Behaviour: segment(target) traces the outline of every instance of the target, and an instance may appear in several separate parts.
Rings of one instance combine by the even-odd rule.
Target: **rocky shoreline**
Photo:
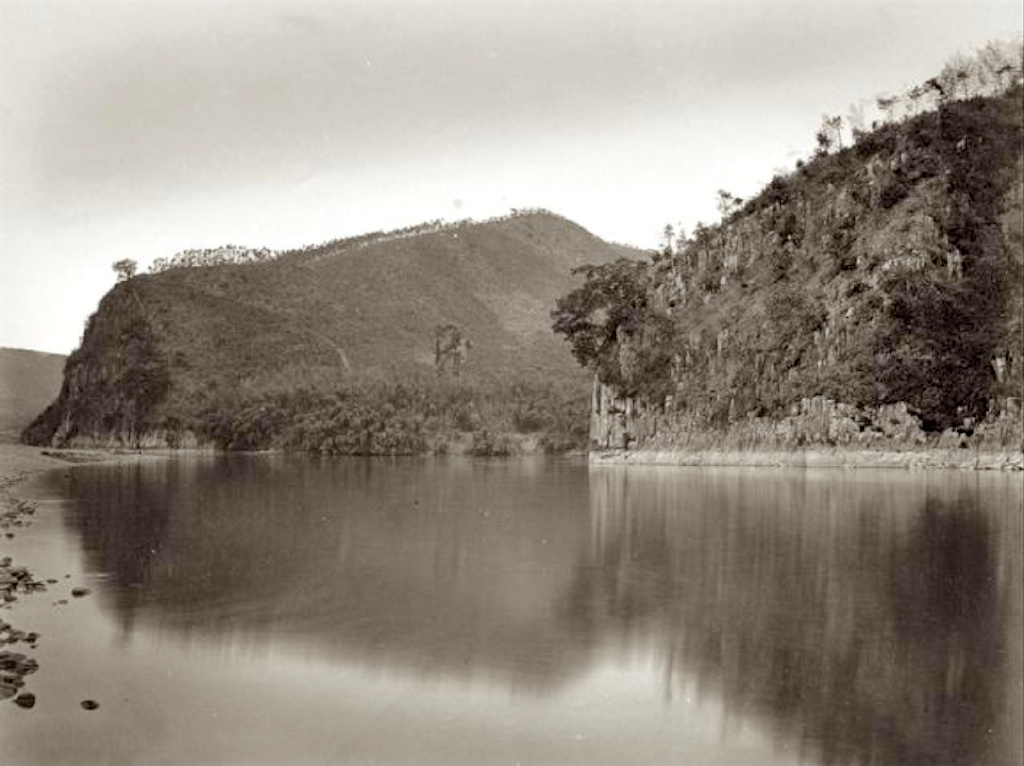
[[[37,511],[35,504],[12,493],[11,488],[32,476],[74,464],[100,462],[127,462],[153,457],[120,451],[94,450],[55,451],[10,444],[0,444],[0,543],[12,539],[22,530],[30,526]],[[31,709],[36,703],[35,694],[25,690],[26,678],[40,669],[36,659],[16,649],[35,649],[41,636],[37,632],[20,629],[6,619],[0,618],[0,648],[0,666],[0,701],[11,699],[20,708]],[[0,559],[0,609],[8,610],[21,598],[45,591],[59,582],[55,579],[39,580],[28,568],[16,564],[10,556],[4,554]],[[70,593],[75,597],[85,597],[90,592],[85,588],[73,588]],[[90,711],[99,705],[88,699],[81,706]]]
[[[12,698],[15,704],[23,708],[32,708],[35,704],[35,696],[29,692],[22,691],[25,684],[25,678],[38,670],[38,662],[24,653],[3,648],[0,652],[0,700]],[[46,584],[36,579],[26,567],[16,565],[10,556],[3,556],[0,560],[0,608],[7,609],[21,597],[46,589]],[[15,531],[31,525],[36,509],[32,503],[15,497],[8,492],[6,487],[18,480],[4,472],[2,478],[5,488],[0,491],[0,531],[6,540],[15,537]],[[0,646],[11,646],[24,643],[34,650],[40,634],[19,629],[4,619],[0,619]]]
[[[1008,451],[994,452],[954,449],[910,450],[901,451],[831,448],[816,448],[804,450],[763,450],[663,449],[597,450],[590,453],[590,463],[594,465],[656,465],[681,466],[838,468],[861,469],[897,468],[902,469],[938,469],[1024,471],[1024,453]]]

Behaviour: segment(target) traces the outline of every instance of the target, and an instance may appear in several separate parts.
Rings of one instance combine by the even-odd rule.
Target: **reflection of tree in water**
[[[597,493],[595,521],[593,559],[579,567],[568,606],[571,617],[594,632],[650,635],[665,654],[668,690],[680,686],[714,687],[724,700],[727,713],[768,718],[779,735],[797,740],[827,764],[973,764],[995,762],[1002,712],[1006,625],[997,585],[995,543],[989,520],[970,500],[946,502],[930,497],[918,498],[916,514],[879,506],[876,498],[781,482],[709,482],[673,497],[665,485],[646,486],[621,473]]]
[[[936,762],[972,764],[980,762],[998,715],[998,681],[1004,678],[1000,668],[1005,631],[1001,619],[989,525],[976,508],[933,501],[925,504],[911,537],[891,561],[889,574],[890,624],[896,647],[895,680],[900,694],[890,699],[890,714],[908,722],[913,739],[927,738],[932,747]],[[902,742],[895,742],[910,756],[917,755]]]
[[[540,694],[557,688],[589,665],[587,636],[572,632],[576,625],[557,620],[558,597],[570,583],[589,509],[579,483],[561,483],[555,474],[528,475],[526,470],[480,469],[463,472],[428,462],[267,460],[242,456],[194,462],[176,461],[146,465],[140,474],[123,467],[94,467],[79,473],[70,491],[77,504],[69,517],[81,539],[90,570],[108,577],[97,595],[112,606],[127,638],[137,626],[199,639],[195,642],[258,649],[280,639],[300,647],[303,656],[320,656],[430,676],[489,676]],[[506,492],[506,477],[514,477],[537,495]],[[562,511],[550,514],[547,502]]]
[[[242,504],[266,502],[255,485],[268,468],[255,463],[221,460],[216,471],[201,462],[172,460],[123,466],[93,466],[75,475],[70,490],[76,501],[70,520],[82,539],[90,569],[111,582],[101,593],[111,599],[126,640],[130,636],[136,621],[148,610],[170,615],[187,631],[200,626],[207,619],[205,615],[241,594],[241,606],[217,613],[216,618],[229,631],[237,620],[270,624],[274,615],[245,608],[288,579],[302,564],[301,557],[290,556],[289,539],[296,537],[296,515],[306,515],[306,510],[288,506],[279,513],[233,513],[227,501],[234,499]],[[179,511],[184,505],[192,510],[186,518]]]
[[[68,518],[84,538],[94,541],[87,553],[99,558],[94,568],[111,575],[113,580],[121,585],[113,591],[114,606],[121,622],[122,636],[130,636],[135,617],[150,579],[152,563],[158,554],[166,531],[168,519],[167,498],[163,492],[145,495],[140,492],[141,478],[148,468],[138,464],[126,466],[116,471],[100,470],[72,474],[70,491],[82,499],[76,504],[74,515]],[[115,523],[106,510],[114,506],[121,510]]]

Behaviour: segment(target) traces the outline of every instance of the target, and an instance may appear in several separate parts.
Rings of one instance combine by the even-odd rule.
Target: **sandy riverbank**
[[[34,447],[18,444],[0,443],[0,489],[4,489],[29,477],[46,471],[64,468],[76,464],[106,462],[132,462],[163,457],[162,453],[99,449],[74,449],[60,450]]]
[[[626,450],[595,451],[590,453],[590,463],[597,465],[645,465],[771,467],[842,468],[865,469],[880,468],[921,469],[1024,470],[1024,452],[982,452],[970,450],[941,450],[901,451],[822,449],[797,451],[659,450]]]

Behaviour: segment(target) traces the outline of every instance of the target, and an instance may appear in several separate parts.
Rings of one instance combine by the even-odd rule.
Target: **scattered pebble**
[[[100,707],[98,702],[91,699],[87,699],[80,702],[81,707],[86,710],[94,710]]]
[[[46,585],[34,579],[25,566],[11,566],[10,557],[5,557],[4,563],[0,563],[0,594],[5,602],[11,602],[16,600],[19,593],[24,594],[46,590]]]
[[[24,677],[37,671],[39,666],[36,660],[20,653],[5,650],[0,652],[0,700],[13,697],[14,704],[27,709],[34,707],[36,699],[34,694],[20,691],[24,684]],[[5,556],[0,559],[0,604],[7,608],[22,595],[47,590],[46,584],[35,579],[30,571],[24,566],[14,566],[11,556]],[[36,513],[34,504],[12,497],[4,491],[0,496],[0,530],[15,527],[22,528],[31,525],[29,518]],[[19,630],[5,621],[0,620],[0,646],[26,642],[34,650],[39,633]],[[7,539],[14,538],[14,532],[4,532]]]
[[[7,651],[0,651],[0,700],[15,696],[24,684],[24,677],[33,673],[38,669],[38,664],[35,660],[20,653]],[[30,703],[26,705],[23,699],[20,703],[18,697],[14,701],[23,707],[32,707],[35,699],[33,695],[21,694],[19,698],[30,698]]]
[[[0,651],[0,671],[10,674],[11,673],[23,676],[34,672],[38,669],[38,665],[35,660],[17,652],[5,651]]]
[[[81,587],[76,587],[72,589],[71,594],[74,597],[79,598],[84,597],[90,594],[91,590],[89,588]]]
[[[26,501],[11,497],[6,493],[2,494],[3,506],[0,510],[0,528],[5,529],[12,527],[25,527],[31,523],[26,517],[34,515],[36,511],[35,506]],[[13,537],[13,533],[7,533],[7,537]]]

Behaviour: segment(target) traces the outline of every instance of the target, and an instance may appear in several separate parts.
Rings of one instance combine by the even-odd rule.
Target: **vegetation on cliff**
[[[563,218],[541,211],[528,211],[481,223],[433,224],[274,254],[235,248],[191,252],[160,265],[157,273],[141,274],[122,268],[117,282],[88,323],[79,349],[68,360],[61,396],[23,433],[25,441],[42,444],[124,443],[181,446],[205,442],[233,449],[290,448],[333,454],[407,454],[431,450],[468,449],[483,453],[513,451],[524,442],[554,450],[585,446],[589,377],[575,367],[548,328],[548,308],[574,281],[570,269],[589,260],[609,260],[634,251],[605,243]]]
[[[746,418],[781,419],[814,397],[869,410],[902,402],[927,431],[938,431],[1005,411],[1019,412],[1024,373],[1022,354],[1024,188],[1022,89],[1019,66],[985,97],[962,89],[955,98],[940,94],[937,107],[856,132],[852,145],[821,137],[815,158],[778,177],[746,203],[721,193],[723,220],[672,240],[648,261],[605,264],[582,269],[586,283],[562,297],[552,315],[556,332],[564,334],[577,358],[618,398],[631,400],[630,412],[654,411],[697,428],[721,429]]]

